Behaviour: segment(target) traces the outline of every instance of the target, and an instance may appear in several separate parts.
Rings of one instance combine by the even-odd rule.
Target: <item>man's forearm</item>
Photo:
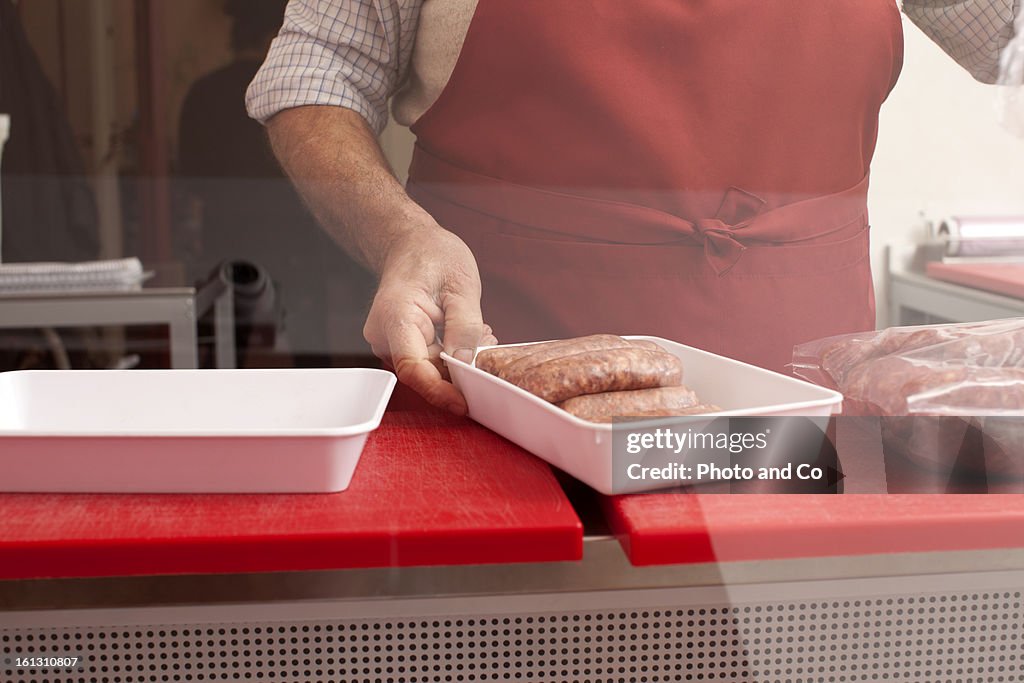
[[[392,172],[371,129],[359,114],[348,109],[330,106],[305,106],[280,112],[268,121],[267,127],[275,154],[322,226],[348,251],[376,272],[380,273],[391,245],[411,231],[434,223],[429,215],[410,199]]]

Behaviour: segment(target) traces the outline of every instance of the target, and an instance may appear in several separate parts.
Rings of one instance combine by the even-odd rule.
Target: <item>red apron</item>
[[[410,172],[409,193],[443,225],[463,238],[477,257],[483,282],[483,315],[503,343],[603,332],[657,335],[775,369],[789,364],[794,344],[819,337],[875,327],[866,202],[868,168],[875,144],[879,109],[895,82],[902,64],[902,25],[894,0],[597,0],[588,3],[545,0],[480,0],[452,77],[436,103],[412,126],[418,141]]]

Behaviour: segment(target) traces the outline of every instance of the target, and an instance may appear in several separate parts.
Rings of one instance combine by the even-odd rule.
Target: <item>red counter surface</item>
[[[730,494],[676,493],[622,496],[604,500],[605,515],[633,565],[647,565],[932,552],[1024,548],[1024,495],[995,492],[1022,490],[1018,481],[965,486],[951,485],[946,476],[884,452],[876,420],[840,420],[837,424],[838,446],[845,478],[844,495]]]
[[[997,495],[856,494],[848,495],[748,495],[654,494],[624,496],[608,499],[605,506],[609,521],[633,565],[720,562],[898,553],[1024,548],[1024,495]]]
[[[0,494],[0,579],[210,573],[577,560],[582,556],[582,528],[578,517],[547,465],[473,422],[433,412],[409,411],[388,413],[380,429],[371,436],[349,490],[335,495],[110,495]],[[1024,495],[738,495],[690,494],[624,495],[603,500],[606,516],[633,565],[642,565],[1024,547]],[[848,482],[864,481],[864,458],[847,463]]]
[[[931,262],[926,265],[926,272],[928,276],[936,279],[1017,298],[1024,298],[1024,263],[951,263]]]
[[[290,495],[212,495],[0,494],[0,579],[330,569],[338,568],[576,560],[582,554],[582,525],[547,464],[472,422],[437,412],[387,413],[380,428],[371,434],[348,491],[335,494]]]

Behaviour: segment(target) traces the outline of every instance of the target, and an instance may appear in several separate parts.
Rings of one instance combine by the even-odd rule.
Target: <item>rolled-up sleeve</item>
[[[306,105],[329,105],[349,108],[362,115],[378,134],[387,123],[389,98],[403,78],[414,33],[418,4],[400,0],[289,0],[281,30],[273,42],[264,63],[248,89],[246,100],[249,115],[263,123],[281,110]]]
[[[977,80],[988,83],[995,83],[999,76],[1001,52],[1015,35],[1014,18],[1020,11],[1022,0],[904,0],[903,9],[910,19],[948,54],[972,74]]]

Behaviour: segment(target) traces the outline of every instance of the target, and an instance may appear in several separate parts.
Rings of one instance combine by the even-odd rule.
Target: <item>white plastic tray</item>
[[[509,383],[446,354],[442,354],[454,383],[465,396],[471,418],[605,494],[622,493],[613,489],[612,425],[584,421]],[[715,416],[782,416],[787,415],[823,417],[839,412],[842,401],[842,394],[797,379],[665,339],[648,336],[625,336],[626,339],[651,340],[682,360],[684,371],[684,383],[696,392],[700,400],[724,408]],[[674,485],[670,483],[648,482],[631,490],[647,490]]]
[[[335,492],[347,488],[369,432],[377,428],[396,381],[392,373],[374,369],[258,369],[232,370],[25,371],[0,373],[0,492]]]

